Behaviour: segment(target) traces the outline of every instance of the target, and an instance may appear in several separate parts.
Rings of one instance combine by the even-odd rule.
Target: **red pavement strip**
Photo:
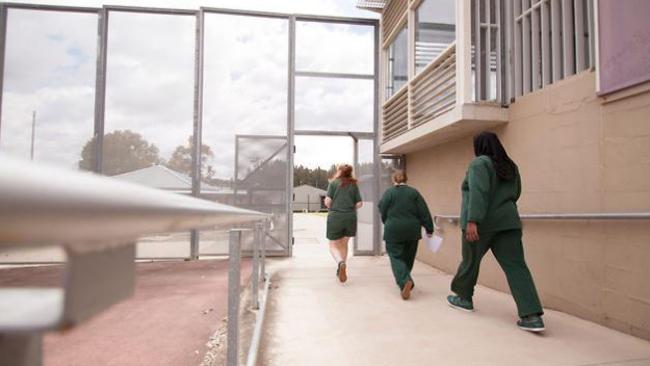
[[[205,343],[218,327],[225,324],[221,321],[227,314],[227,294],[228,264],[226,259],[205,261],[140,263],[136,267],[137,279],[135,293],[133,297],[114,306],[77,327],[69,331],[48,333],[44,341],[44,366],[118,365],[122,366],[159,365],[199,365],[206,351]],[[0,270],[0,286],[57,286],[60,282],[61,266],[47,266],[4,269]],[[250,260],[242,260],[242,284],[247,283],[251,272]]]

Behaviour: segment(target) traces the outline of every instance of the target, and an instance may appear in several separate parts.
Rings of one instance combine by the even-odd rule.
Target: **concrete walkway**
[[[413,273],[417,286],[410,301],[402,301],[393,281],[387,257],[353,257],[349,262],[350,281],[342,286],[335,279],[335,267],[328,253],[324,234],[324,218],[313,215],[295,215],[295,235],[294,258],[275,261],[270,265],[276,269],[269,305],[269,317],[266,322],[261,364],[269,366],[377,365],[515,365],[519,366],[548,365],[588,365],[633,366],[650,365],[650,342],[643,340],[555,311],[547,310],[544,318],[548,329],[542,336],[519,330],[515,325],[517,318],[513,300],[509,295],[479,286],[475,300],[476,312],[469,314],[449,308],[445,301],[451,277],[418,262]]]

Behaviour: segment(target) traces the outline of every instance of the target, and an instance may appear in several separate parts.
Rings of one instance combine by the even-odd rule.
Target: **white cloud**
[[[83,14],[52,14],[48,12],[10,10],[7,34],[4,95],[0,142],[1,150],[24,158],[30,158],[30,148],[32,111],[38,112],[35,133],[35,160],[58,163],[71,167],[76,166],[82,146],[93,136],[94,114],[95,45],[97,24],[95,16]],[[76,24],[76,28],[69,25]]]
[[[193,130],[194,44],[194,19],[190,17],[159,15],[148,15],[129,13],[114,13],[109,16],[108,48],[105,131],[130,129],[141,134],[146,140],[153,143],[160,149],[161,157],[168,160],[175,148],[180,145],[185,145]]]
[[[295,136],[295,142],[297,151],[294,158],[294,165],[300,165],[307,166],[312,168],[319,167],[326,170],[330,168],[333,163],[335,165],[343,163],[352,164],[354,155],[353,146],[353,141],[351,137],[334,137],[312,136]]]

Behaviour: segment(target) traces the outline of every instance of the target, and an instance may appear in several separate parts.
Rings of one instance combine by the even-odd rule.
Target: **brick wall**
[[[585,72],[517,100],[510,108],[510,123],[496,130],[511,156],[519,165],[523,182],[523,193],[519,205],[521,213],[604,212],[650,212],[650,92],[607,103],[595,95],[594,72]],[[595,222],[563,221],[559,222],[525,222],[524,234],[526,256],[545,306],[579,316],[650,340],[650,221],[630,222],[606,221]],[[458,213],[460,204],[460,186],[467,164],[473,157],[471,136],[406,156],[411,183],[424,194],[433,213]],[[419,259],[450,273],[455,271],[460,259],[460,239],[458,226],[443,224],[445,241],[440,252],[434,255],[421,249]],[[504,275],[491,255],[486,255],[479,280],[484,285],[508,292]]]

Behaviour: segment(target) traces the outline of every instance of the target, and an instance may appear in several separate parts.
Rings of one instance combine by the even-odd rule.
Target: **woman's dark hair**
[[[497,135],[491,132],[485,131],[475,135],[473,142],[475,156],[479,156],[484,155],[489,157],[493,162],[498,178],[505,180],[511,180],[515,178],[516,174],[516,165],[507,154]]]
[[[353,167],[348,164],[342,164],[337,167],[337,170],[335,174],[334,179],[341,179],[341,186],[344,187],[350,184],[356,184],[357,180],[353,176]]]

